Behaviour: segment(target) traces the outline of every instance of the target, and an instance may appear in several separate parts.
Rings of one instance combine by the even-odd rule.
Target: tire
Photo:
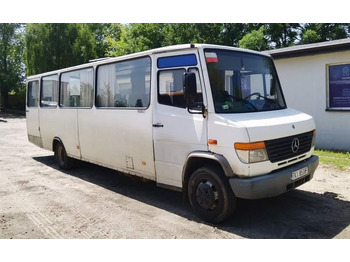
[[[213,223],[219,223],[231,216],[235,210],[236,202],[236,198],[232,190],[226,177],[221,169],[215,166],[207,166],[196,170],[190,177],[188,185],[188,192],[190,203],[194,211],[202,218],[206,221]]]
[[[68,156],[64,147],[62,143],[60,142],[58,142],[55,148],[54,154],[56,162],[60,169],[67,170],[68,170],[74,167],[76,163],[76,160]]]

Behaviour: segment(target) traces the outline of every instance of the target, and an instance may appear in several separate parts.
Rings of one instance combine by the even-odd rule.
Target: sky
[[[215,22],[241,23],[284,22],[306,23],[315,22],[334,23],[349,22],[348,17],[349,2],[342,0],[333,0],[332,3],[325,1],[299,0],[288,1],[272,0],[263,1],[259,0],[214,0],[201,1],[187,0],[166,1],[156,0],[129,0],[125,1],[111,0],[86,1],[80,0],[62,0],[58,1],[36,0],[14,0],[10,1],[4,1],[1,5],[1,13],[0,22],[18,22],[22,23],[43,22],[113,22],[120,23],[143,22],[206,22],[210,23]]]

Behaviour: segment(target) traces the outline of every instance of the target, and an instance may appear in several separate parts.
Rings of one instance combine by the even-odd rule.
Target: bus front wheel
[[[190,177],[188,185],[188,192],[190,203],[195,212],[206,221],[214,223],[219,223],[226,219],[233,214],[236,204],[236,198],[222,170],[216,166],[208,166],[197,169]]]

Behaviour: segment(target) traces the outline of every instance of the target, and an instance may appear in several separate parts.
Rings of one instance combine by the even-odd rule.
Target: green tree
[[[14,24],[16,23],[9,24],[1,23],[0,26],[0,94],[4,99],[4,105],[5,109],[8,105],[8,95],[10,91],[17,91],[23,88],[24,72],[24,67],[22,62],[23,52],[23,26],[20,24]]]
[[[112,53],[116,51],[116,45],[117,43],[120,39],[121,34],[122,26],[121,24],[111,23],[92,23],[90,24],[86,24],[89,26],[95,40],[96,46],[96,55],[99,59],[100,58],[111,55]]]
[[[182,44],[193,43],[208,43],[219,44],[222,30],[222,24],[212,23],[175,23],[173,24],[165,24],[166,41],[164,45]]]
[[[120,26],[121,32],[119,39],[109,39],[109,45],[110,55],[121,55],[169,45],[192,43],[203,43],[220,44],[234,46],[238,46],[238,42],[250,28],[256,28],[255,24],[202,23],[134,23]]]
[[[265,33],[268,38],[269,43],[271,48],[280,48],[295,45],[298,38],[299,32],[301,28],[301,25],[297,23],[268,23],[270,24],[265,24],[266,29]]]
[[[108,37],[109,45],[109,56],[116,56],[123,55],[135,52],[138,52],[154,48],[161,47],[164,41],[165,37],[164,28],[164,24],[158,23],[136,23],[132,24],[128,24],[120,27],[120,37],[119,41],[112,37]]]
[[[27,75],[31,75],[76,65],[88,62],[90,59],[97,58],[96,45],[96,41],[91,28],[88,24],[66,24],[60,23],[54,24],[48,23],[46,24],[28,24],[27,27],[25,40],[26,40],[26,56]]]
[[[326,41],[335,40],[349,37],[349,32],[348,34],[350,24],[345,24],[325,23],[308,23],[303,26],[301,36],[301,43],[312,43]],[[316,36],[317,33],[317,38]]]
[[[235,47],[239,46],[239,40],[240,40],[248,33],[253,30],[257,30],[261,27],[259,25],[258,28],[256,24],[236,23],[223,23],[218,44],[220,44],[230,46],[235,46]]]
[[[321,37],[316,31],[311,29],[307,29],[303,34],[302,37],[302,41],[301,39],[300,44],[308,44],[312,43],[321,42]]]
[[[260,51],[262,51],[268,49],[268,45],[264,35],[265,28],[266,27],[262,26],[258,29],[260,30],[254,30],[249,33],[246,34],[239,42],[239,47],[249,49]]]

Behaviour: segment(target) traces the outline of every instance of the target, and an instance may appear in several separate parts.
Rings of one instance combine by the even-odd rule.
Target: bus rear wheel
[[[55,159],[60,169],[67,170],[68,170],[74,167],[76,162],[76,160],[72,158],[69,157],[66,152],[65,148],[61,142],[58,142],[55,148],[55,149],[54,153]]]
[[[229,183],[221,169],[215,166],[208,166],[197,169],[190,177],[188,185],[188,193],[191,206],[198,215],[205,220],[212,223],[219,223],[231,216],[235,210],[236,202],[236,198],[230,187]]]

